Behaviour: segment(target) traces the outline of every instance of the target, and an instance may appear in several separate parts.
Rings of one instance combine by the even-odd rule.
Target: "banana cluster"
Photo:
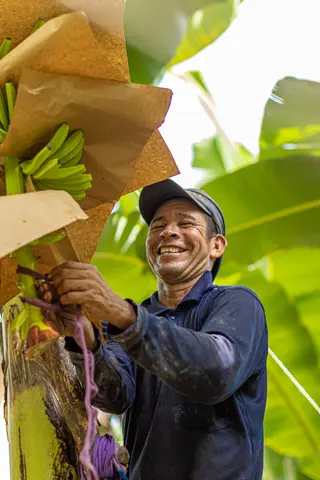
[[[77,201],[84,199],[86,195],[86,191],[91,188],[92,175],[85,173],[86,169],[84,165],[79,163],[81,159],[83,151],[84,139],[83,133],[79,130],[69,135],[69,124],[63,123],[58,129],[54,135],[44,148],[39,151],[32,159],[23,161],[20,165],[23,173],[27,176],[31,176],[34,186],[38,190],[46,190],[50,189],[67,191]]]

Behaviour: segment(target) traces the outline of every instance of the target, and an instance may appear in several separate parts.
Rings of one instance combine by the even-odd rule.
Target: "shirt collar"
[[[178,309],[183,305],[190,302],[198,303],[206,292],[214,288],[211,271],[206,270],[196,283],[180,303],[175,309],[169,308],[161,304],[158,300],[158,292],[156,292],[148,299],[142,305],[146,306],[149,312],[158,315],[167,311],[172,311]]]

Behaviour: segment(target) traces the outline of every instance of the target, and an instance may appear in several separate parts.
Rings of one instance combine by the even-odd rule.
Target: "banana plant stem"
[[[4,162],[6,193],[8,195],[16,195],[25,193],[25,188],[23,175],[19,164],[20,162],[19,158],[13,157],[5,157]],[[33,255],[31,246],[28,245],[16,251],[14,254],[17,264],[27,268],[34,269],[35,265],[35,258]],[[36,290],[34,280],[32,277],[23,274],[19,274],[19,285],[24,296],[31,297],[36,297]]]

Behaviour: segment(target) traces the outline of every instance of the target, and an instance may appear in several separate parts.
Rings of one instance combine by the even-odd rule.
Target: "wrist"
[[[122,315],[118,318],[117,322],[112,322],[114,326],[115,326],[121,330],[125,330],[135,323],[137,319],[137,310],[134,304],[129,300],[123,300],[123,302]]]

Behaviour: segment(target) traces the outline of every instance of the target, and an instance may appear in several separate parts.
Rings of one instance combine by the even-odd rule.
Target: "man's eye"
[[[184,223],[180,223],[179,226],[183,227],[187,227],[192,226],[192,223],[188,222],[182,222]]]
[[[159,229],[164,228],[164,225],[156,224],[158,225],[155,225],[151,226],[150,230],[155,230]]]

